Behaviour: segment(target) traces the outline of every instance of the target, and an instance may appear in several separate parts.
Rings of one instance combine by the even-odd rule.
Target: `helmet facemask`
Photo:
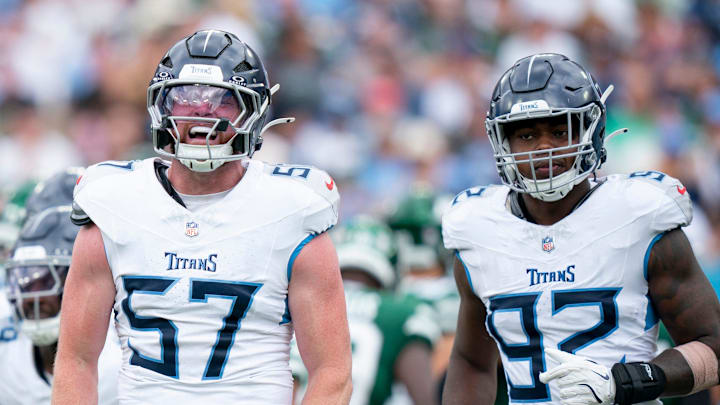
[[[56,343],[59,335],[60,307],[64,283],[70,264],[70,258],[65,256],[48,256],[43,259],[12,259],[6,262],[8,298],[14,304],[17,315],[21,321],[20,330],[38,346],[46,346]],[[43,305],[41,300],[47,297],[57,297],[57,311],[48,312],[48,305]],[[26,309],[26,302],[32,301],[31,311]],[[37,245],[30,248],[38,248]]]
[[[597,131],[604,131],[599,125],[603,115],[602,108],[595,102],[579,108],[550,108],[543,99],[515,104],[509,113],[486,121],[486,129],[491,142],[498,172],[504,184],[517,192],[528,193],[534,198],[550,202],[559,200],[566,196],[575,185],[580,183],[598,168],[602,162],[595,140]],[[508,124],[544,118],[565,117],[567,124],[567,145],[555,148],[512,153],[506,132]],[[560,159],[564,159],[574,157],[573,165],[560,174],[553,173],[553,163]],[[546,165],[550,169],[548,178],[538,178],[535,168]],[[529,176],[522,175],[517,164],[528,164],[530,171]],[[578,138],[573,139],[576,133]]]
[[[196,80],[164,80],[151,85],[148,90],[148,108],[152,121],[154,151],[162,156],[177,159],[192,170],[200,172],[208,172],[216,169],[227,161],[238,160],[251,157],[261,140],[260,133],[269,104],[269,97],[263,97],[257,92],[247,87],[218,81],[204,82]],[[182,142],[181,126],[187,127],[188,123],[196,123],[187,132],[187,136],[205,136],[205,145]],[[226,141],[220,144],[211,144],[211,140],[227,131],[233,135]]]

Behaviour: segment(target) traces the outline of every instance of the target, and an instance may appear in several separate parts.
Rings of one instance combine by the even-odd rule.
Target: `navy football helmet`
[[[57,341],[60,317],[59,306],[53,310],[52,306],[45,305],[40,301],[45,297],[57,297],[61,299],[64,283],[70,264],[73,244],[79,228],[70,221],[72,191],[83,169],[72,168],[55,175],[43,182],[39,183],[28,198],[26,206],[28,215],[12,250],[10,259],[5,263],[8,297],[14,305],[21,322],[20,329],[38,346],[50,345]]]
[[[268,128],[276,124],[292,122],[292,118],[278,119],[266,124],[271,98],[280,85],[270,86],[267,73],[259,57],[252,49],[233,34],[217,30],[205,30],[196,32],[176,43],[161,60],[148,87],[147,106],[151,119],[152,137],[155,151],[162,156],[177,159],[192,170],[202,172],[212,171],[227,161],[250,158],[262,143],[262,133]],[[205,136],[205,145],[182,143],[177,122],[192,122],[197,124],[189,130],[191,135]],[[209,140],[229,129],[235,133],[225,144],[211,145]],[[184,107],[206,106],[208,114],[183,114]]]
[[[595,79],[580,65],[561,54],[542,53],[523,58],[503,74],[494,90],[486,121],[486,129],[493,148],[497,169],[502,182],[517,192],[528,193],[535,198],[546,201],[556,201],[568,194],[571,189],[600,167],[606,161],[606,151],[604,147],[606,114],[605,101],[612,91],[612,85],[603,93]],[[567,116],[568,134],[568,145],[563,147],[518,153],[512,153],[505,131],[506,125],[523,120],[532,120],[560,116]],[[575,156],[573,167],[560,174],[552,175],[553,159],[562,159]],[[540,179],[536,177],[534,167],[545,160],[551,169],[549,177]],[[532,177],[523,176],[518,169],[517,163],[529,163],[532,171]],[[579,134],[577,142],[573,142],[573,133]],[[580,127],[573,129],[573,125]]]
[[[83,174],[85,170],[83,167],[70,167],[37,184],[32,192],[28,197],[25,204],[26,218],[31,217],[40,212],[48,208],[63,205],[71,205],[73,201],[73,192],[78,180]]]
[[[393,264],[393,259],[397,252],[394,238],[391,229],[381,221],[372,217],[364,216],[359,216],[330,232],[333,240],[337,247],[338,260],[341,271],[353,270],[365,272],[379,283],[382,289],[390,289],[394,285],[396,276]]]

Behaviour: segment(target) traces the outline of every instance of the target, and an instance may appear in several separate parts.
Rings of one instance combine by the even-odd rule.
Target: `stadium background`
[[[439,194],[453,194],[473,185],[498,181],[483,123],[490,93],[500,74],[519,58],[538,52],[560,52],[584,64],[596,77],[603,89],[614,83],[615,90],[608,102],[608,132],[625,126],[631,131],[608,142],[609,158],[602,173],[627,173],[637,170],[658,169],[682,180],[696,205],[694,225],[688,231],[697,254],[711,282],[720,289],[720,1],[710,0],[285,0],[250,1],[246,0],[108,0],[93,2],[80,0],[0,0],[0,208],[7,217],[8,200],[27,182],[42,179],[70,165],[90,165],[103,160],[126,160],[153,156],[145,104],[147,82],[164,51],[178,39],[201,28],[230,30],[254,47],[264,59],[272,83],[282,84],[274,100],[272,116],[296,116],[295,124],[273,128],[256,158],[268,161],[313,164],[330,172],[342,193],[341,224],[360,214],[386,215],[418,184]],[[10,235],[4,227],[0,239]]]

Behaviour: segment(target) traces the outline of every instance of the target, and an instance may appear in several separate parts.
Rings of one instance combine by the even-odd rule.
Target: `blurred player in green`
[[[431,373],[431,360],[432,346],[439,333],[430,307],[411,297],[396,297],[389,289],[395,284],[396,275],[390,259],[395,250],[392,232],[381,222],[368,218],[358,218],[352,222],[331,232],[335,242],[345,291],[352,347],[352,371],[353,391],[350,405],[383,405],[391,394],[393,383],[403,384],[414,404],[420,405],[437,403],[437,388]],[[291,361],[294,376],[303,378],[298,362]]]
[[[397,266],[400,277],[396,288],[398,296],[406,296],[418,299],[433,307],[437,323],[441,331],[441,335],[434,348],[432,362],[432,371],[434,379],[441,391],[448,364],[454,339],[460,300],[454,280],[448,269],[452,258],[449,252],[443,246],[441,236],[441,220],[444,210],[450,206],[452,196],[438,194],[427,186],[417,185],[400,202],[390,214],[387,221],[394,233],[397,245]],[[505,383],[499,385],[495,404],[507,404],[507,397]],[[499,367],[499,375],[502,376],[502,369]],[[396,400],[393,405],[402,403]]]
[[[397,245],[397,266],[400,277],[396,288],[398,296],[408,296],[413,297],[431,305],[435,311],[436,321],[441,330],[442,334],[435,347],[432,365],[433,377],[437,379],[441,378],[447,366],[454,336],[459,305],[459,297],[453,279],[446,270],[447,252],[442,246],[440,227],[440,218],[445,207],[449,206],[450,197],[446,198],[436,195],[429,187],[417,186],[401,201],[389,216],[387,221],[394,233]]]

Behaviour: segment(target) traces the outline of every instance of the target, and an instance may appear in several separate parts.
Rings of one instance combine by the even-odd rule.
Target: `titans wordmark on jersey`
[[[191,212],[170,197],[156,178],[154,158],[142,161],[105,163],[90,167],[75,189],[76,216],[86,215],[100,228],[117,293],[115,299],[116,323],[124,358],[119,384],[121,404],[149,403],[156,398],[176,404],[203,402],[216,403],[232,401],[247,404],[289,403],[292,393],[292,381],[288,363],[289,345],[293,332],[287,297],[293,262],[304,245],[316,235],[336,224],[339,195],[332,179],[322,171],[311,167],[275,166],[251,159],[241,181],[218,202]]]
[[[608,177],[585,202],[567,217],[551,226],[542,226],[519,219],[505,207],[509,189],[503,186],[477,187],[460,193],[443,219],[444,246],[455,251],[465,267],[470,286],[487,308],[486,327],[497,343],[505,370],[511,402],[555,403],[558,399],[555,383],[543,384],[537,379],[540,373],[555,366],[544,356],[544,348],[551,347],[584,356],[609,367],[616,362],[649,361],[655,354],[658,326],[648,294],[647,265],[650,249],[664,232],[689,224],[692,218],[691,204],[685,188],[679,181],[659,172],[650,171]]]

